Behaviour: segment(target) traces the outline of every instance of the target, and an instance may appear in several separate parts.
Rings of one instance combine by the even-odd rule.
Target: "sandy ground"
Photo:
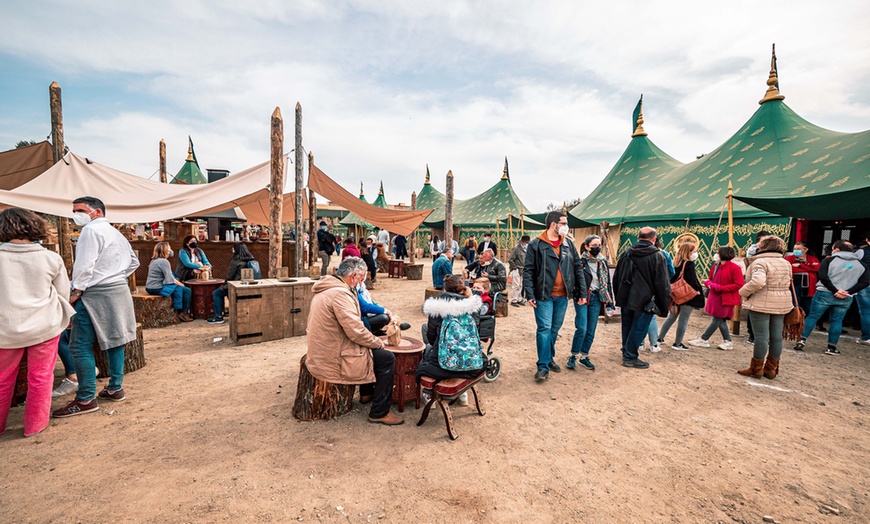
[[[449,441],[440,412],[434,411],[423,428],[415,425],[420,413],[409,403],[402,427],[369,425],[363,407],[330,422],[297,422],[291,415],[300,358],[306,351],[306,337],[235,347],[228,338],[228,325],[210,326],[203,321],[145,332],[147,366],[125,377],[126,403],[104,403],[100,412],[53,422],[45,432],[29,439],[22,438],[22,407],[11,410],[8,433],[0,438],[0,522],[464,522],[760,522],[767,515],[779,522],[870,522],[870,440],[868,436],[869,351],[844,336],[839,357],[823,355],[824,337],[814,333],[805,353],[784,352],[779,378],[749,380],[734,373],[748,364],[752,349],[738,336],[733,351],[699,349],[643,354],[652,362],[648,371],[621,367],[618,323],[600,324],[591,355],[598,369],[552,373],[547,383],[535,383],[534,319],[530,307],[510,309],[510,317],[498,320],[495,351],[504,366],[499,380],[479,388],[488,413],[482,418],[471,408],[456,408],[459,440]],[[423,288],[429,281],[428,263],[422,283],[380,277],[373,295],[378,302],[402,314],[419,337]],[[573,311],[569,310],[557,349],[558,363],[564,364],[573,331]],[[699,335],[708,320],[696,312],[686,339]]]

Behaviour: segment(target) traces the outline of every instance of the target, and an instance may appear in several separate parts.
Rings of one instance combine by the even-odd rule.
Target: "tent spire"
[[[768,88],[763,98],[759,102],[759,104],[763,104],[766,102],[774,100],[784,100],[784,95],[780,94],[779,89],[775,50],[775,42],[772,46],[771,68],[767,82]]]
[[[360,186],[360,198],[364,197],[363,184],[361,181]]]
[[[430,176],[429,167],[427,163],[426,168],[426,172],[424,185],[430,185]]]
[[[634,119],[635,129],[631,137],[646,136],[648,135],[643,128],[644,121],[642,111],[642,99],[643,95],[641,94],[639,101],[634,112]]]
[[[384,196],[383,186],[383,182],[381,180],[380,182],[380,186],[378,195],[380,196]]]
[[[193,157],[193,153],[192,144],[189,143],[188,152],[188,156],[186,159],[187,162],[195,162],[194,158]]]
[[[504,166],[502,180],[509,180],[509,174],[508,161],[506,156]]]

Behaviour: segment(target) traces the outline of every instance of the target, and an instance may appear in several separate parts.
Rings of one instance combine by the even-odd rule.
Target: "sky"
[[[323,171],[356,195],[362,181],[368,201],[374,200],[382,180],[389,204],[410,203],[411,192],[421,190],[428,164],[434,186],[443,192],[447,170],[453,170],[457,198],[471,198],[498,182],[507,156],[513,188],[529,209],[542,212],[548,204],[586,197],[605,176],[630,142],[632,112],[642,92],[644,127],[652,141],[677,160],[688,162],[726,142],[756,110],[767,87],[772,42],[776,44],[780,86],[786,104],[812,123],[837,131],[854,132],[870,129],[870,10],[865,1],[707,2],[672,0],[667,2],[310,0],[105,2],[44,0],[0,3],[0,150],[12,149],[19,140],[44,140],[50,133],[48,86],[56,80],[62,88],[65,141],[72,152],[131,174],[157,179],[159,140],[166,139],[169,175],[179,171],[187,155],[187,136],[193,138],[200,167],[239,171],[270,159],[270,116],[277,106],[284,116],[285,153],[294,149],[294,107],[302,105],[303,146]]]

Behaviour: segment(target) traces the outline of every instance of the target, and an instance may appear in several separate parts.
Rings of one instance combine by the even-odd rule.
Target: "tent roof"
[[[339,221],[338,225],[349,226],[358,226],[367,229],[373,228],[372,224],[370,224],[361,218],[357,215],[351,212],[349,212],[346,216]],[[359,201],[360,200],[363,202],[368,203],[364,195],[362,183],[361,182],[360,187]]]
[[[499,181],[483,193],[467,200],[455,202],[453,224],[464,228],[475,227],[486,227],[493,226],[500,219],[504,219],[509,215],[518,216],[522,214],[527,214],[531,211],[523,204],[512,188],[509,177],[505,174]]]
[[[43,173],[54,164],[51,143],[44,141],[40,143],[11,150],[0,153],[0,189],[11,190],[24,184]]]
[[[189,157],[176,175],[169,183],[171,184],[190,185],[208,184],[208,180],[203,174],[196,162],[190,157]]]

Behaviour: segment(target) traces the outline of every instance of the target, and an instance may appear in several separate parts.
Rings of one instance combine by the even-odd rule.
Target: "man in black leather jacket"
[[[547,379],[550,371],[558,372],[562,369],[554,362],[556,338],[563,322],[569,299],[577,300],[578,305],[585,305],[587,294],[586,281],[583,275],[580,257],[573,242],[567,238],[568,228],[566,215],[560,211],[551,211],[546,218],[547,230],[529,243],[524,261],[523,278],[523,295],[534,309],[536,324],[536,342],[538,358],[535,380],[542,381]]]
[[[648,363],[638,358],[638,348],[641,344],[654,314],[666,318],[670,302],[670,283],[666,259],[655,245],[657,235],[654,228],[644,227],[639,232],[638,243],[631,246],[619,259],[613,280],[613,286],[616,303],[621,309],[623,366],[644,369],[649,367]]]

